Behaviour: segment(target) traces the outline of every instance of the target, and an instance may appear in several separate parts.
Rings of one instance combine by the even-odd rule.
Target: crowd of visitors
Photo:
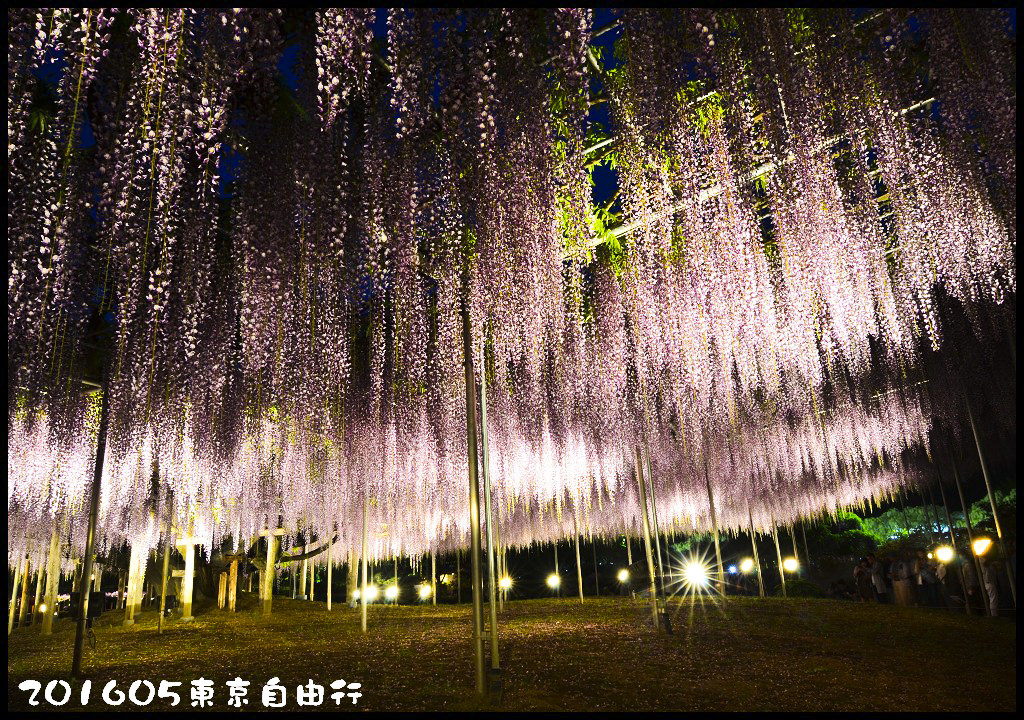
[[[873,553],[861,558],[854,567],[852,585],[843,580],[837,580],[830,586],[828,595],[837,599],[858,600],[862,602],[893,603],[902,605],[947,608],[967,604],[973,611],[986,612],[996,617],[999,613],[1001,584],[999,561],[983,555],[976,558],[981,570],[981,583],[970,551],[965,547],[952,562],[943,562],[924,549],[918,549],[912,553],[897,553],[878,557]]]

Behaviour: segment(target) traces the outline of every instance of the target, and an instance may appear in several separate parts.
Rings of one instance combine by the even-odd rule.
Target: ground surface
[[[943,611],[809,599],[731,599],[726,610],[710,603],[673,605],[675,634],[655,634],[648,623],[650,606],[620,598],[593,600],[533,600],[510,602],[498,620],[505,691],[501,708],[509,710],[1016,710],[1015,620],[963,616]],[[276,675],[288,689],[287,710],[303,710],[296,703],[295,686],[313,680],[325,686],[338,679],[363,684],[357,706],[346,698],[341,708],[363,710],[470,710],[489,707],[474,699],[470,606],[370,607],[370,633],[361,635],[357,611],[276,597],[272,618],[263,620],[252,597],[240,593],[238,614],[203,607],[192,624],[171,620],[163,636],[156,634],[156,612],[145,612],[136,626],[120,627],[120,613],[108,611],[96,626],[96,650],[86,650],[86,677],[94,680],[89,710],[107,710],[100,696],[104,685],[112,679],[123,692],[137,679],[183,681],[184,698],[178,709],[190,709],[189,684],[200,676],[214,681],[214,709],[229,710],[226,682],[238,676],[250,681],[247,710],[260,710],[263,684]],[[38,628],[15,630],[8,643],[8,709],[28,709],[28,693],[18,688],[20,681],[68,678],[74,633],[72,621],[60,620],[52,637],[39,637]],[[322,710],[337,710],[328,686]],[[77,687],[65,709],[81,709]],[[38,710],[52,710],[40,692]],[[137,709],[128,700],[115,710]],[[147,709],[165,708],[156,699]]]

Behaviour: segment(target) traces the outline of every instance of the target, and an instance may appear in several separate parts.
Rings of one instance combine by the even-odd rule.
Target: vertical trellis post
[[[757,576],[759,591],[759,597],[764,599],[765,595],[764,586],[757,545],[757,541],[752,519],[752,515],[748,505],[748,515],[754,562]]]
[[[42,625],[41,631],[43,635],[52,635],[52,629],[58,582],[60,574],[60,537],[55,524],[52,531],[46,573],[46,588],[44,597],[45,611],[41,613]]]
[[[472,336],[468,304],[468,281],[464,280],[462,306],[462,314],[464,362],[467,414],[467,432],[470,528],[471,536],[471,565],[476,691],[479,696],[486,693],[483,655],[481,585],[482,577],[480,562],[481,547],[477,439],[476,386],[472,342]]]
[[[724,601],[726,597],[725,588],[725,576],[720,545],[719,532],[712,488],[709,477],[707,456],[705,452],[704,461],[704,471],[713,531],[713,536],[716,555],[718,580],[717,584],[720,595]]]
[[[333,570],[332,556],[333,537],[328,541],[327,554],[327,571],[326,606],[328,611],[331,611],[332,607],[332,568]]]
[[[953,470],[954,479],[962,505],[966,529],[968,537],[968,553],[973,559],[980,596],[984,605],[985,614],[991,615],[992,613],[985,586],[979,559],[973,550],[974,541],[972,524],[969,515],[969,506],[967,505],[955,457],[950,453]],[[965,604],[969,603],[965,592]]]
[[[944,489],[941,475],[937,463],[935,465],[941,497],[947,522],[947,528],[951,546],[955,553],[957,547],[948,503]],[[968,595],[966,581],[962,570],[958,571],[962,588],[964,595],[964,608],[966,614],[970,615],[970,605],[968,601]]]
[[[636,474],[641,504],[641,524],[644,536],[644,545],[650,580],[650,591],[652,614],[655,631],[659,629],[657,597],[654,565],[651,546],[650,531],[648,520],[645,484],[643,474],[641,448],[636,446]]]
[[[367,573],[368,527],[367,518],[369,506],[369,489],[368,484],[364,491],[362,521],[362,534],[360,560],[361,570],[361,587],[360,594],[361,616],[361,632],[367,633]]]
[[[985,483],[992,511],[995,526],[1009,580],[1012,600],[1016,608],[1016,601],[1015,578],[1006,549],[995,499],[989,476],[987,465],[982,450],[971,407],[969,400],[966,401],[971,428]]]
[[[782,591],[784,597],[788,597],[787,592],[785,573],[778,536],[777,530],[774,518],[772,518],[772,534],[777,553],[778,570],[780,575]]]
[[[480,392],[480,411],[482,463],[484,482],[484,504],[486,524],[488,563],[488,598],[491,628],[491,669],[492,675],[500,670],[497,619],[496,594],[497,575],[495,566],[496,558],[494,524],[492,511],[489,454],[487,412],[486,361],[481,369]]]

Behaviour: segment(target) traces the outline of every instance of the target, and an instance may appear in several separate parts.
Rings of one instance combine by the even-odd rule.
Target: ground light
[[[630,577],[628,569],[622,569],[617,573],[617,578],[620,583],[627,583]]]
[[[391,585],[386,588],[385,593],[385,598],[390,601],[394,601],[397,600],[399,593],[399,589],[397,585]]]
[[[953,560],[955,554],[953,548],[949,546],[940,546],[935,551],[935,556],[940,562],[947,563]]]
[[[737,566],[735,565],[730,565],[726,571],[730,574],[737,574],[739,571]]]
[[[683,581],[689,591],[695,591],[707,586],[709,581],[709,575],[708,568],[704,563],[696,561],[688,561],[683,568]]]
[[[552,574],[547,577],[546,583],[549,587],[553,589],[558,587],[560,583],[560,577],[556,574]]]
[[[512,579],[507,576],[503,577],[499,580],[499,587],[503,590],[509,590],[512,586]]]
[[[421,585],[418,590],[418,594],[421,600],[425,600],[430,598],[431,594],[431,587],[428,585]]]
[[[783,567],[785,571],[793,573],[799,569],[799,564],[797,560],[793,557],[787,557],[783,562]]]
[[[366,598],[367,602],[372,602],[376,600],[379,594],[378,586],[374,585],[368,585],[366,589]]]
[[[754,562],[752,558],[746,558],[741,561],[740,566],[741,572],[745,573],[749,573],[753,570],[754,566]]]
[[[985,554],[989,549],[992,543],[991,539],[986,537],[982,537],[975,540],[972,547],[975,555],[980,556]]]

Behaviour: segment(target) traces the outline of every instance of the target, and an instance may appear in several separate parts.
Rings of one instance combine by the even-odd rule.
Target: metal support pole
[[[966,530],[968,537],[968,552],[973,559],[980,596],[984,605],[985,613],[991,616],[991,608],[988,599],[979,559],[973,550],[973,529],[969,514],[969,507],[966,502],[958,469],[954,456],[950,452],[950,458],[952,463],[954,479],[962,505]],[[968,601],[965,593],[965,603]]]
[[[485,511],[488,573],[488,599],[491,629],[490,633],[491,647],[491,667],[492,673],[500,668],[499,657],[496,594],[497,582],[494,522],[492,512],[488,438],[486,364],[481,370],[480,392],[481,436],[482,461],[484,484],[484,507]]]
[[[1012,567],[1009,562],[1009,557],[1007,553],[996,503],[980,441],[969,401],[966,401],[971,427],[991,507],[995,526],[1009,580],[1012,600],[1016,608],[1016,601],[1015,578]]]
[[[781,584],[784,597],[788,597],[783,564],[776,526],[773,518],[772,521],[772,534],[777,552],[778,568],[781,580]]]
[[[596,554],[596,539],[592,537],[592,550],[595,572],[595,595],[600,598],[599,572]]]
[[[477,443],[476,430],[477,430],[475,376],[472,348],[472,336],[465,283],[462,304],[463,346],[467,412],[467,457],[469,488],[469,504],[471,539],[471,564],[475,665],[475,686],[477,695],[484,695],[486,690],[483,653],[480,550],[481,550]]]
[[[764,586],[761,567],[759,559],[756,537],[752,520],[752,515],[748,507],[748,515],[750,526],[750,533],[759,589],[759,597],[763,599],[765,596]]]
[[[641,523],[644,536],[644,545],[650,580],[650,592],[652,615],[655,631],[659,629],[657,597],[655,574],[650,535],[650,529],[648,520],[645,484],[643,475],[641,449],[637,445],[636,450],[636,473],[641,505]]]
[[[717,585],[719,593],[724,601],[726,596],[725,593],[725,583],[724,570],[720,545],[719,532],[712,488],[709,477],[707,458],[705,454],[704,461],[704,466],[706,486],[708,496],[713,532],[713,536],[717,563],[718,579]]]
[[[432,605],[436,605],[436,559],[435,552],[432,548],[431,553],[431,587]]]

